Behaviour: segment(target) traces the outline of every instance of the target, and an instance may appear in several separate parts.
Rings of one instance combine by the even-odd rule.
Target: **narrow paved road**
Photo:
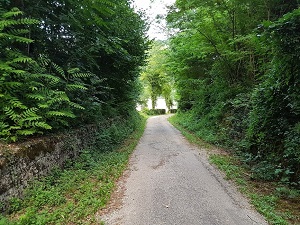
[[[167,122],[167,116],[158,116],[149,118],[146,130],[131,159],[130,166],[124,177],[119,183],[118,194],[114,194],[115,202],[114,207],[101,217],[105,224],[112,225],[225,225],[240,225],[267,224],[261,216],[251,208],[247,202],[235,189],[231,184],[223,179],[221,174],[210,165],[205,156],[200,150],[188,143],[180,133],[171,125]]]

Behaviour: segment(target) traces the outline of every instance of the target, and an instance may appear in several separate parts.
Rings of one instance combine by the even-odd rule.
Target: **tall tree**
[[[72,114],[55,113],[55,117],[70,116],[79,118],[71,124],[86,123],[93,123],[103,115],[110,116],[122,114],[127,115],[135,109],[135,105],[138,99],[138,79],[140,66],[144,64],[145,52],[148,47],[148,41],[145,34],[146,25],[139,14],[134,12],[128,0],[97,0],[93,1],[89,0],[80,1],[76,0],[50,0],[44,1],[32,0],[0,0],[1,22],[1,48],[6,50],[0,54],[0,62],[8,65],[17,64],[18,69],[35,76],[26,76],[39,83],[34,86],[29,85],[28,96],[32,92],[41,91],[42,87],[52,88],[62,94],[65,92],[64,105],[69,107],[67,101],[71,102],[72,107],[77,106],[72,110]],[[31,108],[45,107],[45,104],[35,105],[43,98],[35,96],[35,100],[30,101],[24,97],[21,102]],[[12,8],[20,12],[14,19],[7,19]],[[15,81],[17,77],[7,76],[3,73],[0,78],[4,81],[3,87],[7,86],[8,78],[12,77]],[[62,99],[55,95],[48,95],[49,100]],[[23,61],[17,62],[15,58],[19,58],[16,53],[23,56]],[[62,128],[57,119],[57,125],[51,127]],[[30,26],[31,19],[38,22]],[[16,88],[15,93],[20,93],[21,88]],[[37,78],[37,74],[42,75],[44,78]],[[28,65],[30,59],[34,65]],[[79,112],[85,107],[85,113]],[[9,126],[15,126],[10,121]],[[55,108],[60,109],[57,104]],[[41,119],[46,119],[43,115]],[[47,74],[52,76],[43,76]]]
[[[155,109],[157,98],[162,95],[165,99],[167,108],[170,110],[173,104],[173,95],[172,97],[173,86],[172,77],[167,68],[167,56],[168,46],[164,42],[158,41],[154,41],[151,48],[148,54],[149,55],[148,62],[143,71],[141,75],[141,80],[145,89],[145,98],[150,97],[152,105],[152,109]]]
[[[291,21],[286,20],[286,25],[280,22],[273,24],[271,22],[280,19],[285,14],[299,7],[299,1],[273,0],[206,0],[196,1],[179,0],[171,7],[167,18],[169,27],[173,30],[170,45],[171,53],[169,66],[175,74],[176,86],[179,97],[179,108],[190,116],[183,116],[185,125],[189,124],[190,129],[197,131],[204,139],[242,149],[262,161],[267,159],[270,163],[276,161],[274,155],[268,159],[267,155],[274,154],[274,150],[266,151],[268,154],[262,154],[262,150],[266,145],[268,149],[277,148],[284,153],[285,134],[288,132],[292,133],[295,141],[296,130],[288,131],[297,120],[292,119],[296,113],[282,105],[297,105],[297,99],[291,103],[289,99],[294,99],[287,92],[297,83],[281,76],[289,77],[293,74],[297,73],[294,58],[284,57],[283,53],[278,54],[278,48],[283,49],[286,43],[294,43],[293,48],[298,50],[297,37],[294,32],[297,28],[297,12]],[[290,84],[282,89],[278,87],[282,78]],[[264,39],[266,29],[269,25],[271,30],[268,41]],[[281,154],[275,164],[285,164],[279,161],[285,157]],[[285,52],[286,55],[293,55],[296,59],[295,52],[290,49],[289,53]],[[293,68],[296,70],[285,69],[279,73],[279,66],[283,68]],[[282,28],[283,32],[279,36],[278,31]],[[283,111],[290,112],[287,117]],[[293,168],[293,173],[299,169]],[[290,40],[286,35],[291,34]],[[275,170],[276,166],[269,166]],[[281,89],[278,93],[273,91]]]

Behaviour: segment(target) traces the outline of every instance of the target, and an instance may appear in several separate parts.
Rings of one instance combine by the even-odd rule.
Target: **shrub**
[[[248,139],[251,145],[250,148],[251,153],[266,158],[270,155],[276,156],[282,167],[280,172],[286,181],[299,184],[300,180],[299,172],[300,138],[299,126],[300,118],[300,91],[299,87],[300,83],[300,36],[299,32],[300,26],[300,9],[297,9],[283,17],[266,28],[264,35],[274,54],[271,64],[271,69],[263,76],[263,80],[253,92],[252,101],[253,103],[250,115],[250,124],[247,133]],[[270,165],[274,159],[270,159]]]
[[[143,108],[141,112],[147,115],[161,115],[166,114],[166,110],[164,109],[153,109]]]

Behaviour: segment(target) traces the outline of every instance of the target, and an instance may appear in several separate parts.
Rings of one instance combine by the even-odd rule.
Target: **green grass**
[[[218,154],[214,153],[209,154],[209,160],[212,164],[216,165],[219,169],[225,173],[225,179],[232,180],[236,183],[240,191],[248,197],[257,210],[259,212],[263,215],[270,224],[279,225],[285,225],[290,224],[287,219],[291,219],[293,216],[288,213],[290,212],[281,212],[277,209],[281,207],[278,205],[279,197],[274,193],[268,194],[264,193],[254,186],[255,181],[251,180],[249,171],[245,168],[237,157],[233,155],[227,154]],[[207,150],[208,154],[212,148],[212,145],[206,143],[200,139],[197,135],[190,131],[180,124],[180,119],[175,115],[168,120],[191,142],[197,145],[201,148],[208,146]]]
[[[188,130],[181,125],[179,125],[178,117],[175,115],[168,118],[169,122],[175,126],[191,143],[195,144],[200,147],[202,148],[211,149],[213,146],[210,144],[197,137],[194,133]]]
[[[27,190],[23,200],[19,199],[11,199],[9,211],[9,214],[5,216],[0,216],[0,225],[34,225],[53,224],[57,225],[62,224],[103,224],[95,219],[94,215],[98,210],[105,207],[109,200],[117,179],[121,176],[127,165],[129,157],[137,144],[144,130],[146,118],[141,119],[135,118],[134,121],[129,121],[125,123],[116,124],[119,133],[122,137],[127,136],[121,145],[111,144],[109,149],[107,145],[102,148],[86,150],[81,155],[75,162],[70,162],[64,170],[58,169],[54,170],[51,175],[33,183]],[[129,135],[128,123],[132,124],[136,124],[136,130]],[[115,134],[115,127],[111,131]],[[109,135],[109,128],[106,134]]]
[[[251,183],[248,182],[246,169],[242,167],[239,163],[238,159],[232,156],[211,155],[209,158],[210,162],[216,165],[219,169],[225,173],[226,179],[233,180],[238,186],[240,191],[250,197],[252,203],[255,207],[267,220],[271,224],[285,225],[289,224],[276,210],[277,203],[278,197],[272,194],[271,195],[267,195],[255,192]]]

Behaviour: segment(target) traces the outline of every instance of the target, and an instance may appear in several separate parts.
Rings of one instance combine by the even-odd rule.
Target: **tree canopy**
[[[148,41],[145,34],[147,27],[140,14],[135,13],[128,0],[97,0],[93,1],[59,0],[42,1],[22,0],[0,0],[0,46],[2,50],[0,54],[0,135],[1,139],[14,140],[23,136],[41,133],[47,130],[55,130],[72,125],[87,123],[92,123],[106,116],[125,115],[135,109],[135,104],[138,99],[138,79],[140,66],[144,64],[145,52],[148,47]]]
[[[170,45],[169,65],[175,76],[177,90],[179,97],[180,118],[183,125],[200,135],[205,140],[224,146],[236,149],[239,154],[244,156],[247,162],[252,165],[253,174],[258,178],[268,180],[276,179],[299,185],[300,169],[300,134],[299,125],[300,121],[299,108],[300,101],[299,96],[299,64],[299,37],[299,1],[271,0],[207,0],[196,1],[179,0],[170,8],[167,18],[169,28],[173,30]]]
[[[147,63],[142,71],[141,76],[141,81],[144,88],[144,92],[142,98],[146,102],[150,97],[152,104],[152,109],[154,109],[156,104],[157,98],[160,96],[164,97],[165,101],[166,101],[166,105],[169,110],[173,106],[174,96],[174,91],[173,84],[174,86],[173,77],[171,71],[169,70],[167,58],[168,51],[169,51],[167,43],[160,41],[154,41],[151,46],[150,50],[148,52],[148,58]]]

